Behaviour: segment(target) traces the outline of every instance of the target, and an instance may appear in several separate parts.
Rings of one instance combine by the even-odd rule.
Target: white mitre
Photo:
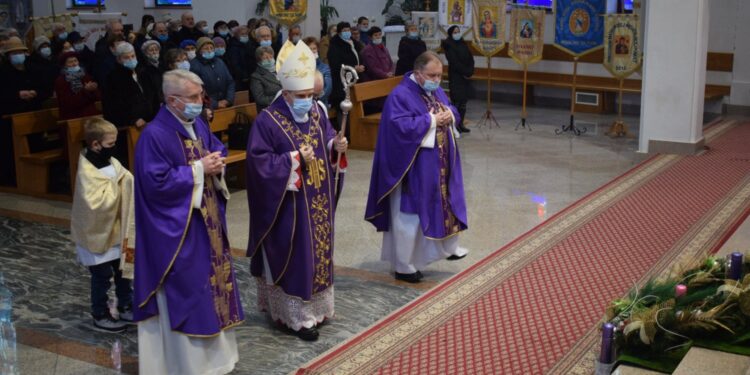
[[[283,63],[288,57],[294,49],[296,45],[290,41],[286,40],[276,57],[276,64],[275,69],[277,73],[279,72]]]
[[[304,42],[299,42],[288,56],[283,62],[277,75],[283,90],[292,91],[310,90],[314,88],[314,83],[316,67],[316,60],[314,55],[308,46]]]

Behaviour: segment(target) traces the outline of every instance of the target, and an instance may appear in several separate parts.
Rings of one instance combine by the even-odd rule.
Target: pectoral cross
[[[313,160],[307,164],[308,179],[307,179],[306,183],[315,187],[315,189],[319,189],[322,185],[322,181],[326,178],[326,174],[325,163],[323,159],[313,158]]]

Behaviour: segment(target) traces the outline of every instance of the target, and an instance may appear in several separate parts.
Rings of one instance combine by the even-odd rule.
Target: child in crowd
[[[91,311],[94,329],[109,332],[120,332],[125,330],[128,324],[132,324],[132,292],[131,281],[123,277],[121,266],[121,246],[132,211],[133,177],[113,156],[118,131],[112,123],[99,118],[93,118],[86,123],[84,128],[86,148],[80,153],[72,211],[71,234],[81,264],[88,267],[91,274]],[[118,302],[119,319],[111,314],[108,307],[108,293],[113,275]]]

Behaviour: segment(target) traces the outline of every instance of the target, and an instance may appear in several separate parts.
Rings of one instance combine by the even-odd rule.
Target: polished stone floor
[[[500,128],[477,128],[477,122],[485,110],[483,102],[471,102],[469,107],[472,132],[460,140],[470,229],[460,237],[461,244],[470,250],[469,256],[460,262],[438,262],[424,270],[427,282],[417,287],[394,282],[387,264],[379,260],[381,236],[363,219],[373,153],[352,150],[343,194],[338,207],[336,227],[336,320],[321,329],[321,340],[313,345],[275,331],[265,316],[255,311],[255,289],[248,276],[246,258],[235,262],[247,319],[239,329],[240,361],[235,374],[285,374],[407,303],[428,288],[464,269],[627,170],[647,156],[636,152],[638,117],[625,117],[635,137],[612,139],[604,134],[614,116],[582,114],[577,116],[579,126],[586,126],[589,130],[579,137],[553,132],[569,118],[566,110],[530,108],[527,122],[533,130],[515,129],[520,113],[520,107],[498,104],[492,108]],[[46,201],[0,193],[0,268],[15,295],[14,318],[19,334],[19,361],[23,374],[51,374],[108,373],[111,363],[109,348],[118,338],[124,346],[124,372],[133,372],[137,367],[137,348],[134,329],[123,335],[107,335],[90,330],[88,313],[88,272],[76,263],[74,249],[68,238],[70,203]],[[246,247],[248,223],[246,194],[243,190],[233,192],[228,211],[229,234],[232,247],[240,249]],[[721,252],[739,248],[750,249],[750,224],[744,223]]]

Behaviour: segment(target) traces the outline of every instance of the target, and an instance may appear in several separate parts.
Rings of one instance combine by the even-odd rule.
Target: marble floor
[[[437,262],[424,271],[426,282],[415,286],[393,281],[388,264],[379,261],[381,236],[363,219],[371,166],[372,152],[350,151],[350,163],[336,221],[336,320],[321,329],[321,340],[311,345],[275,330],[265,316],[256,311],[255,288],[247,273],[247,259],[238,258],[235,263],[247,320],[239,329],[240,361],[234,374],[285,374],[349,337],[416,297],[430,287],[471,265],[643,160],[646,156],[637,152],[638,117],[625,117],[634,138],[611,139],[604,134],[615,117],[608,115],[577,114],[578,125],[589,129],[581,136],[555,135],[554,130],[568,120],[567,110],[530,108],[527,122],[533,130],[515,129],[521,108],[497,103],[492,110],[500,124],[499,128],[477,128],[477,122],[484,111],[484,103],[477,101],[469,104],[470,132],[460,140],[470,229],[460,237],[461,244],[471,252],[462,262]],[[19,366],[22,374],[50,374],[111,373],[112,363],[108,350],[117,339],[123,344],[123,373],[137,373],[137,348],[134,329],[122,334],[102,334],[91,330],[88,314],[88,272],[76,263],[74,248],[68,237],[70,204],[0,193],[0,269],[15,296],[14,319],[18,333]],[[232,248],[244,249],[247,239],[248,217],[245,191],[234,191],[227,212]],[[750,251],[750,224],[748,220],[722,248],[722,253],[738,250]]]

